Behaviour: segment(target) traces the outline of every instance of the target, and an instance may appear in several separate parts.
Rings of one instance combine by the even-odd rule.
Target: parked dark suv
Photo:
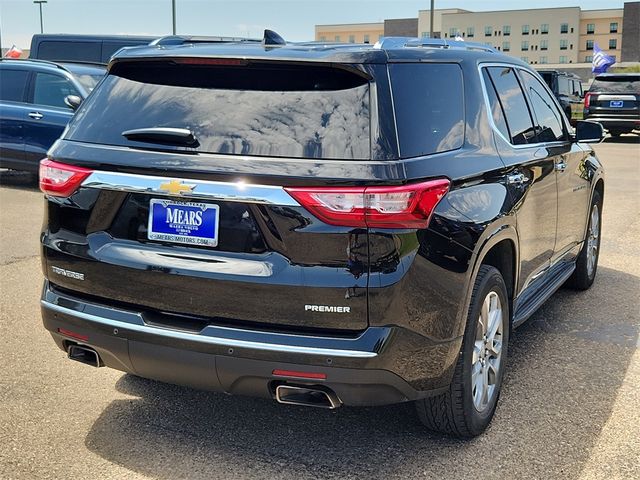
[[[58,64],[42,61],[1,59],[0,64],[0,167],[34,172],[38,172],[39,162],[51,146],[60,136],[74,112],[74,107],[68,104],[67,97],[74,96],[77,102],[85,98],[105,74],[105,69],[100,66],[80,64]]]
[[[640,130],[640,74],[615,74],[599,74],[594,80],[584,98],[584,118],[601,123],[609,132],[613,136],[618,136],[624,133],[630,133],[636,130]]]
[[[554,70],[537,70],[554,94],[565,114],[569,119],[573,125],[579,120],[583,120],[583,91],[580,77],[571,73]]]
[[[602,126],[581,121],[573,137],[568,121],[542,79],[526,64],[482,46],[441,40],[389,39],[371,45],[288,44],[274,37],[262,43],[162,45],[121,51],[110,63],[108,75],[79,109],[66,132],[41,163],[40,184],[47,198],[41,253],[46,278],[42,298],[43,323],[69,358],[95,366],[105,365],[140,376],[205,389],[272,398],[282,403],[325,407],[377,405],[415,400],[420,418],[430,428],[460,436],[479,435],[489,424],[499,395],[511,329],[525,321],[562,284],[588,289],[596,275],[604,184],[602,168],[590,147],[577,141],[602,139]]]

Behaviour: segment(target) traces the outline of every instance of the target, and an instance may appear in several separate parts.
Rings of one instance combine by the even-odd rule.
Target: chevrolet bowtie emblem
[[[191,185],[185,184],[178,180],[172,180],[168,182],[162,183],[159,187],[160,192],[166,192],[172,195],[181,195],[184,193],[189,193],[193,191],[196,185]]]

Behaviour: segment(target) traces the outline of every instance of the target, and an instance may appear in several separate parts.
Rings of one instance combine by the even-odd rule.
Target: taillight
[[[286,188],[285,190],[303,206],[325,223],[338,226],[382,228],[426,228],[435,207],[448,190],[450,183],[448,179],[438,179],[419,183],[400,186],[380,187],[304,187]]]
[[[592,95],[592,93],[586,93],[584,97],[584,108],[589,108],[590,104],[590,99]]]
[[[40,161],[39,176],[39,184],[41,191],[48,195],[62,197],[67,197],[74,193],[80,185],[92,172],[90,169],[59,163],[48,159],[44,159]]]

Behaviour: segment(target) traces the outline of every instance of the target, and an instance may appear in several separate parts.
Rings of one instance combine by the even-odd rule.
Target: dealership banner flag
[[[594,43],[593,52],[592,68],[592,72],[596,74],[604,73],[611,66],[616,63],[614,58],[604,53],[599,47],[597,43]]]

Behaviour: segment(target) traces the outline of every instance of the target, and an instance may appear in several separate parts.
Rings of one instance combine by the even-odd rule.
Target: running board
[[[514,312],[512,325],[514,328],[519,326],[538,310],[538,308],[562,286],[575,270],[576,267],[575,262],[569,262],[555,268],[546,274],[552,277],[537,291],[533,295],[526,299],[522,305],[517,305]]]

